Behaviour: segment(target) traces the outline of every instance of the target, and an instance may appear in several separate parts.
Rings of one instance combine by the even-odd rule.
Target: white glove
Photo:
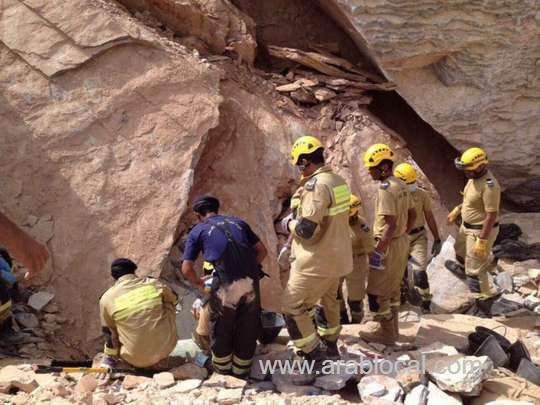
[[[191,310],[192,314],[196,320],[198,320],[200,315],[200,311],[202,306],[202,300],[199,298],[198,298],[193,302]]]
[[[293,215],[291,212],[290,214],[283,218],[280,223],[279,228],[279,232],[285,234],[289,234],[290,232],[289,227],[288,229],[289,222],[293,219]]]
[[[283,270],[289,269],[290,267],[290,262],[289,260],[291,251],[290,246],[286,245],[287,246],[282,247],[278,255],[278,263],[279,267]]]

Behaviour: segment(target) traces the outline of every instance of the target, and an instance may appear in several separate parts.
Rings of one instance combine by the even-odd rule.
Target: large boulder
[[[540,91],[538,56],[540,52],[540,2],[513,0],[504,2],[423,0],[402,0],[397,2],[388,0],[321,0],[322,4],[353,37],[366,56],[370,58],[396,86],[399,93],[421,117],[438,131],[459,151],[475,144],[486,148],[494,169],[504,188],[517,186],[523,195],[537,188],[540,164],[534,151],[540,148],[540,105],[537,101]],[[538,210],[537,200],[520,198],[512,201],[526,210]]]

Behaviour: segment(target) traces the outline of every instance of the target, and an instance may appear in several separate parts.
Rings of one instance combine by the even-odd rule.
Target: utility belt
[[[463,222],[463,226],[468,229],[475,230],[481,230],[483,229],[483,225],[475,224],[470,224],[466,222]],[[499,226],[499,223],[497,222],[492,226],[495,227]]]
[[[420,227],[415,228],[409,231],[408,234],[410,235],[414,235],[419,233],[423,231],[424,231],[425,227],[424,226],[420,226]]]

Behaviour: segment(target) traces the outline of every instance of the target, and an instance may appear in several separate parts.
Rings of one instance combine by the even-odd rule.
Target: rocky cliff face
[[[540,64],[540,3],[536,1],[437,1],[409,0],[393,1],[321,0],[322,4],[342,25],[391,81],[397,83],[397,91],[416,111],[426,121],[442,134],[459,151],[476,144],[486,148],[495,170],[505,188],[519,185],[518,190],[538,189],[535,180],[540,174],[540,161],[537,154],[540,149]],[[524,208],[539,209],[535,201],[519,198],[516,203]],[[507,193],[511,200],[513,193]]]

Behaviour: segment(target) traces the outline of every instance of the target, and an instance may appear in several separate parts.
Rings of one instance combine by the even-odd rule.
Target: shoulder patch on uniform
[[[488,187],[493,188],[495,185],[495,181],[492,179],[490,178],[486,180],[486,183]]]
[[[304,188],[308,191],[313,191],[315,188],[316,183],[318,178],[314,177],[313,178],[306,182]]]
[[[384,181],[380,183],[380,189],[385,190],[389,188],[390,187],[390,183],[388,181]]]

